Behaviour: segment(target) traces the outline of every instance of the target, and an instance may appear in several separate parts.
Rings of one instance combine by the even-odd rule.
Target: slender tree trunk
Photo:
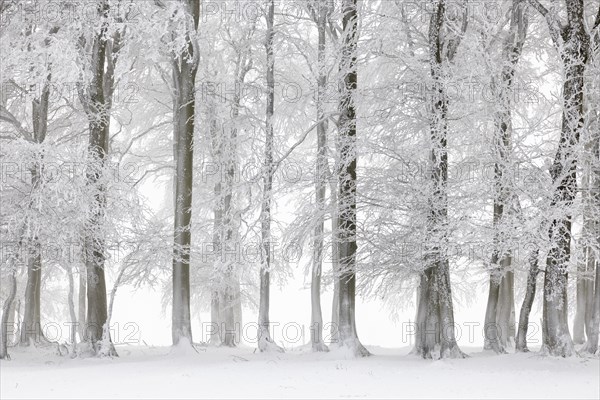
[[[517,337],[515,348],[517,352],[528,352],[527,341],[527,335],[529,322],[529,318],[535,297],[537,278],[540,271],[538,266],[539,250],[534,250],[529,257],[529,265],[530,265],[528,274],[526,292],[520,312]]]
[[[600,332],[600,220],[597,218],[591,220],[589,227],[591,234],[587,258],[587,268],[588,272],[595,271],[593,286],[590,284],[588,291],[592,293],[588,298],[589,303],[587,307],[591,315],[586,315],[586,330],[587,340],[582,350],[591,354],[596,354],[598,351]],[[593,135],[592,140],[591,152],[594,162],[594,166],[592,175],[590,179],[593,183],[590,187],[589,196],[590,207],[596,210],[596,217],[600,206],[600,120],[597,110],[594,115],[595,129],[592,128]],[[600,32],[596,32],[595,37],[595,50],[598,51],[600,46]],[[598,14],[598,21],[600,24],[600,8]],[[590,217],[593,215],[590,211]]]
[[[508,33],[503,43],[502,52],[502,67],[498,84],[494,85],[497,97],[496,104],[498,108],[494,114],[495,130],[495,141],[494,146],[496,154],[495,173],[495,190],[493,218],[494,234],[494,249],[492,257],[490,277],[490,288],[484,326],[485,340],[484,348],[493,350],[497,353],[504,353],[507,346],[514,338],[514,274],[512,270],[512,256],[509,250],[503,249],[510,241],[506,234],[502,234],[506,229],[505,221],[510,215],[510,205],[515,195],[511,185],[510,176],[506,176],[511,164],[512,142],[512,104],[514,80],[515,73],[526,37],[528,26],[525,0],[513,0],[511,8],[510,25]]]
[[[219,326],[222,331],[222,344],[229,347],[235,347],[240,341],[242,312],[241,307],[241,295],[238,254],[236,248],[237,230],[236,211],[233,204],[237,154],[237,147],[238,121],[241,104],[241,91],[237,88],[242,88],[247,74],[252,65],[249,50],[240,46],[240,48],[236,48],[237,54],[234,85],[236,89],[234,95],[230,114],[232,126],[229,130],[229,135],[225,136],[225,130],[222,131],[220,142],[218,158],[221,166],[226,169],[223,184],[219,186],[220,194],[219,208],[221,224],[219,248],[223,249],[225,254],[234,254],[233,258],[225,259],[223,267],[224,282],[219,313],[222,319]],[[247,40],[254,33],[253,25],[247,33]]]
[[[78,316],[77,320],[78,324],[77,326],[79,335],[79,340],[82,342],[86,340],[85,330],[86,324],[86,316],[87,312],[86,303],[87,296],[86,291],[87,284],[86,279],[86,275],[83,271],[79,271],[79,279],[78,302]]]
[[[344,34],[342,41],[342,56],[340,60],[339,70],[343,80],[339,111],[340,111],[338,156],[340,165],[338,175],[339,204],[338,225],[337,230],[338,234],[339,274],[338,280],[339,294],[338,302],[339,306],[339,327],[338,334],[340,346],[347,348],[356,356],[361,357],[371,355],[361,343],[357,335],[355,315],[356,295],[356,254],[357,250],[356,231],[356,183],[357,179],[356,118],[355,95],[357,88],[357,65],[358,17],[356,0],[344,0],[342,6],[342,30]]]
[[[172,338],[173,346],[183,342],[192,343],[190,304],[190,259],[193,179],[193,152],[195,121],[195,80],[198,67],[198,46],[194,36],[198,28],[200,9],[199,0],[184,0],[184,5],[187,15],[192,21],[192,26],[187,25],[185,36],[185,49],[172,60],[173,78],[175,91],[174,96],[174,137],[176,144],[175,212],[174,221],[173,277]]]
[[[69,284],[68,294],[67,299],[69,311],[71,322],[69,336],[69,341],[72,345],[76,343],[76,338],[77,326],[76,328],[77,319],[74,300],[75,285],[72,272],[72,267],[67,267],[66,272]]]
[[[274,55],[273,51],[274,39],[274,0],[268,0],[266,19],[267,28],[265,45],[267,69],[266,74],[267,91],[266,118],[265,124],[266,128],[265,154],[263,177],[263,194],[261,214],[262,263],[260,271],[260,292],[258,324],[259,328],[258,347],[260,351],[268,351],[272,350],[283,351],[283,349],[275,344],[270,335],[269,307],[270,295],[271,244],[271,212],[273,177],[274,173],[273,152],[273,146],[274,134],[273,125],[275,80],[274,73]]]
[[[496,317],[500,294],[500,286],[501,278],[492,273],[490,276],[489,291],[484,326],[484,332],[485,336],[484,349],[490,349],[497,353],[506,353],[505,348],[500,344],[498,328],[496,321]],[[492,265],[498,262],[496,253],[492,258]]]
[[[41,244],[37,235],[33,235],[28,244],[27,275],[27,281],[25,295],[25,311],[21,331],[20,344],[26,346],[33,344],[37,345],[47,341],[42,333],[40,312],[41,304],[41,285],[42,271]],[[40,97],[33,100],[32,105],[32,120],[34,141],[37,145],[41,145],[45,141],[47,130],[48,120],[49,94],[49,84],[51,80],[51,75],[49,72]],[[43,154],[39,153],[34,165],[30,168],[31,176],[32,193],[39,191],[42,184],[43,170]],[[30,207],[35,207],[33,203],[38,201],[33,198]]]
[[[317,218],[313,240],[313,262],[311,274],[311,341],[313,351],[329,351],[323,340],[323,321],[321,305],[321,285],[323,254],[324,227],[326,184],[328,178],[327,147],[327,124],[325,118],[324,106],[323,102],[326,90],[327,78],[325,61],[326,39],[326,26],[328,15],[327,5],[321,2],[317,4],[318,9],[313,11],[313,18],[317,24],[318,36],[318,58],[317,97],[316,101],[317,111],[317,156],[315,181],[315,199]]]
[[[594,283],[595,287],[593,301],[593,309],[589,328],[587,332],[588,338],[582,350],[591,354],[596,354],[598,351],[600,324],[600,263],[596,262],[595,275],[595,281]]]
[[[27,281],[24,299],[25,299],[25,308],[20,335],[20,342],[21,346],[38,345],[46,341],[42,333],[40,312],[41,298],[41,249],[39,239],[35,236],[31,242],[32,248],[28,249],[27,272]],[[32,180],[35,180],[34,186],[39,186],[39,175],[36,168],[35,173],[32,169]]]
[[[583,224],[582,237],[583,257],[578,264],[576,280],[577,284],[576,311],[574,322],[573,340],[575,344],[583,344],[591,332],[594,309],[594,285],[596,258],[594,247],[598,233],[597,226],[597,218],[595,218],[594,192],[597,190],[594,175],[594,163],[599,163],[596,154],[600,139],[598,133],[592,134],[599,130],[597,112],[593,110],[586,110],[589,116],[588,132],[592,133],[586,141],[582,168],[583,172],[582,181]],[[595,101],[593,97],[587,99],[589,104]]]
[[[94,195],[86,226],[84,242],[85,250],[85,262],[87,274],[87,314],[84,334],[85,340],[90,342],[93,353],[102,356],[117,356],[107,324],[108,315],[106,281],[104,268],[106,247],[103,229],[106,211],[106,186],[103,182],[104,171],[109,153],[110,113],[112,106],[112,95],[114,88],[114,68],[121,44],[119,34],[108,35],[108,18],[110,7],[108,1],[103,1],[99,7],[99,17],[106,20],[92,38],[90,67],[92,77],[86,91],[80,95],[89,120],[88,167],[86,174],[87,184],[93,191]]]
[[[496,321],[496,325],[498,326],[500,335],[500,342],[503,347],[506,348],[514,346],[515,336],[515,319],[514,296],[514,273],[512,270],[508,270],[500,283],[500,292],[499,305]],[[509,265],[512,264],[512,257],[506,261]]]
[[[447,142],[448,126],[448,108],[449,102],[444,83],[446,64],[452,61],[467,26],[467,18],[465,6],[460,36],[442,38],[442,29],[447,22],[445,0],[438,0],[432,13],[429,28],[429,40],[430,72],[434,87],[430,108],[430,135],[432,148],[430,154],[430,178],[432,189],[428,204],[427,239],[424,271],[421,276],[419,291],[420,297],[418,302],[415,352],[425,358],[432,358],[439,345],[439,358],[467,356],[458,348],[454,332],[454,320],[448,256],[448,204],[447,189],[448,167]]]
[[[17,282],[15,272],[12,268],[8,275],[8,277],[10,284],[10,290],[8,296],[5,301],[3,305],[1,324],[0,331],[0,359],[10,359],[10,356],[8,352],[8,338],[9,334],[8,329],[12,329],[14,327],[9,325],[10,314],[13,309],[13,303],[16,295],[17,287]]]
[[[577,190],[576,170],[578,155],[574,152],[580,141],[581,131],[584,125],[583,107],[585,70],[590,48],[590,39],[585,27],[584,0],[566,0],[566,11],[568,22],[565,27],[557,15],[547,9],[537,0],[529,0],[530,4],[545,17],[552,40],[562,62],[564,81],[562,93],[563,99],[562,121],[559,145],[550,173],[552,180],[553,192],[550,215],[559,211],[560,215],[553,218],[549,232],[551,247],[547,256],[544,283],[543,318],[542,324],[543,344],[542,351],[557,356],[570,356],[574,354],[574,345],[568,328],[568,306],[567,301],[568,269],[571,253],[571,209]]]
[[[331,203],[332,212],[331,227],[332,231],[331,236],[332,267],[333,283],[332,317],[331,319],[330,336],[331,343],[339,343],[339,277],[340,273],[339,260],[338,235],[338,210],[339,206],[337,198],[337,186],[334,181],[330,184],[332,196]]]

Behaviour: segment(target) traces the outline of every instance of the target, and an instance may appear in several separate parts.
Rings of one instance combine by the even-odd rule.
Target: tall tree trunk
[[[315,180],[315,199],[317,219],[313,239],[313,262],[311,274],[311,342],[313,351],[329,351],[323,340],[323,321],[321,305],[321,284],[323,257],[326,181],[329,175],[329,169],[327,161],[327,123],[324,110],[324,100],[327,82],[327,76],[325,55],[326,47],[326,26],[330,11],[325,1],[317,2],[316,9],[312,8],[313,18],[317,25],[318,35],[318,67],[316,107],[317,129],[317,155]]]
[[[87,312],[86,303],[87,296],[86,291],[87,284],[86,279],[86,274],[80,270],[79,273],[79,278],[78,301],[78,313],[77,324],[79,339],[82,342],[86,340],[85,330],[86,324],[86,316]]]
[[[41,306],[41,286],[42,270],[41,243],[36,233],[29,241],[27,255],[27,279],[25,295],[25,308],[23,321],[21,329],[20,344],[26,346],[32,344],[36,345],[46,341],[42,331],[40,310]],[[52,77],[49,72],[40,96],[32,101],[32,114],[33,138],[36,145],[41,145],[45,140],[47,132],[49,99],[49,85]],[[32,193],[38,192],[42,186],[43,168],[43,154],[39,153],[34,164],[30,169],[31,177]],[[38,202],[33,198],[30,207],[34,207],[33,202]],[[53,29],[50,33],[55,33],[57,29]]]
[[[70,320],[71,324],[69,328],[69,341],[72,345],[76,343],[76,336],[77,328],[76,330],[77,317],[76,315],[74,299],[75,285],[73,277],[72,268],[68,267],[65,272],[66,272],[69,285],[67,299],[69,311]]]
[[[582,181],[582,198],[584,210],[583,215],[583,231],[582,235],[583,251],[583,257],[578,264],[576,282],[576,288],[577,292],[576,301],[576,310],[574,322],[573,341],[576,344],[583,344],[586,340],[586,334],[591,327],[593,311],[594,281],[595,263],[596,263],[593,245],[595,230],[594,208],[592,194],[593,190],[592,161],[588,158],[582,161],[583,174]],[[598,144],[591,140],[585,145],[585,153],[593,156],[593,146]]]
[[[91,44],[90,65],[92,77],[86,91],[79,94],[89,121],[88,166],[86,173],[87,184],[93,191],[94,195],[86,225],[84,241],[87,278],[87,309],[85,339],[90,342],[92,350],[98,356],[118,356],[110,337],[108,322],[106,281],[104,268],[105,264],[105,241],[103,229],[106,211],[106,186],[103,182],[104,171],[109,153],[110,113],[112,106],[112,95],[114,88],[114,68],[121,44],[119,33],[114,33],[112,37],[108,35],[110,4],[105,0],[98,6],[99,16],[105,21],[98,32],[93,35]]]
[[[190,304],[190,261],[193,171],[193,150],[195,123],[195,80],[198,67],[198,47],[195,36],[198,26],[200,11],[200,0],[182,0],[187,16],[191,21],[186,21],[185,47],[180,54],[176,55],[172,61],[174,91],[174,137],[176,144],[176,166],[173,267],[172,343],[176,345],[182,342],[192,343]]]
[[[344,0],[342,4],[342,30],[344,34],[342,41],[342,55],[340,60],[339,69],[340,74],[343,79],[339,108],[340,114],[338,156],[339,160],[338,183],[339,207],[337,232],[338,236],[339,271],[338,281],[339,295],[338,299],[339,315],[338,337],[340,346],[347,348],[356,356],[366,356],[371,355],[360,341],[357,334],[355,317],[356,293],[356,254],[357,250],[356,231],[356,183],[357,179],[356,118],[355,96],[357,89],[357,65],[358,17],[356,0]]]
[[[580,141],[581,131],[584,125],[583,106],[585,69],[589,51],[590,39],[585,27],[584,6],[583,0],[565,0],[568,22],[565,27],[556,15],[548,10],[536,0],[529,0],[530,4],[538,10],[546,19],[551,36],[562,62],[564,81],[562,94],[563,98],[563,107],[562,122],[559,146],[550,172],[554,189],[550,208],[559,212],[559,216],[553,219],[549,231],[551,247],[547,257],[544,284],[543,317],[543,351],[556,356],[570,356],[574,354],[574,347],[569,330],[567,309],[568,268],[571,252],[571,209],[577,190],[576,168],[578,155],[574,152]]]
[[[454,332],[454,320],[448,256],[448,206],[447,189],[448,167],[447,142],[448,126],[448,109],[449,101],[444,83],[446,64],[452,61],[467,26],[466,6],[458,36],[442,38],[442,29],[447,20],[445,0],[438,0],[431,15],[429,30],[430,73],[434,88],[430,106],[430,134],[432,148],[430,154],[430,176],[432,191],[428,202],[427,239],[424,271],[421,276],[419,290],[420,298],[418,302],[415,352],[425,358],[433,358],[435,351],[439,348],[439,358],[466,356],[458,347]]]
[[[331,212],[332,216],[331,223],[331,244],[332,264],[333,286],[332,313],[330,332],[330,339],[331,343],[339,343],[339,275],[340,271],[339,264],[338,231],[338,216],[339,204],[337,198],[337,186],[330,174],[331,200]]]
[[[225,127],[222,131],[217,130],[216,123],[211,127],[212,133],[214,158],[219,167],[225,168],[225,174],[219,173],[219,179],[215,186],[215,195],[217,202],[214,212],[215,217],[214,236],[215,245],[219,252],[221,261],[216,260],[218,270],[221,275],[218,287],[213,294],[214,298],[212,307],[213,321],[218,326],[219,340],[213,335],[212,343],[233,347],[240,343],[241,323],[242,316],[241,303],[241,292],[239,272],[239,263],[236,252],[236,240],[238,236],[236,214],[233,202],[237,155],[237,147],[238,121],[241,104],[241,90],[235,90],[230,114],[232,126],[227,136]],[[235,48],[237,55],[234,82],[234,88],[242,88],[247,74],[253,65],[249,49],[239,44]],[[249,40],[254,32],[253,24],[246,34],[245,40]],[[233,259],[224,257],[228,254],[234,254]]]
[[[527,341],[527,335],[529,322],[529,318],[535,297],[537,278],[540,271],[538,266],[539,250],[534,250],[529,257],[529,265],[530,265],[528,274],[526,292],[520,312],[517,336],[515,346],[516,352],[528,352]]]
[[[262,262],[260,272],[260,293],[258,322],[259,328],[258,345],[259,351],[267,351],[271,350],[282,351],[284,350],[275,344],[270,335],[269,307],[270,295],[271,242],[271,210],[273,177],[274,173],[273,152],[274,128],[273,130],[274,96],[275,81],[274,72],[274,55],[273,51],[274,39],[274,0],[268,0],[266,19],[267,28],[265,45],[267,69],[266,73],[267,93],[265,126],[266,130],[264,169],[263,174],[263,194],[261,216]]]
[[[587,309],[591,315],[586,315],[586,330],[587,340],[582,350],[591,354],[596,354],[598,350],[600,332],[600,221],[596,216],[595,220],[592,215],[597,215],[600,210],[600,115],[596,109],[594,116],[595,127],[591,131],[593,132],[591,153],[594,167],[590,178],[591,182],[589,193],[589,205],[592,210],[589,215],[591,220],[589,225],[590,241],[587,248],[588,252],[587,257],[587,266],[588,274],[595,271],[594,278],[594,282],[588,287],[589,301]],[[600,51],[600,31],[596,30],[594,38],[595,48],[596,52]],[[597,29],[600,24],[600,10],[599,8],[596,24]]]
[[[511,166],[512,140],[512,98],[515,72],[526,37],[528,25],[525,0],[513,0],[511,6],[510,27],[502,47],[502,67],[498,83],[495,87],[497,109],[494,114],[495,130],[495,138],[494,149],[496,154],[495,171],[495,191],[493,211],[494,242],[490,276],[490,287],[484,327],[485,339],[484,348],[493,350],[497,353],[504,353],[509,341],[514,338],[514,274],[512,270],[512,256],[510,250],[503,249],[509,238],[506,234],[502,234],[505,230],[503,225],[509,214],[511,204],[515,195],[507,171]]]
[[[14,269],[11,269],[8,275],[8,279],[10,283],[10,290],[8,296],[3,304],[2,315],[0,330],[0,360],[5,359],[10,359],[10,356],[8,352],[8,345],[9,329],[13,329],[14,324],[9,324],[11,310],[14,315],[13,304],[16,295],[17,287],[17,282]]]
[[[40,312],[41,300],[41,246],[36,235],[31,241],[31,248],[28,249],[27,270],[27,280],[25,294],[24,298],[25,302],[25,309],[20,334],[20,345],[25,346],[42,344],[45,340],[41,326],[41,316]],[[39,181],[40,177],[35,166],[32,170],[32,181],[34,181],[34,187],[39,186]]]
[[[496,318],[496,323],[500,337],[500,342],[503,347],[506,348],[510,346],[514,346],[515,336],[515,318],[514,295],[514,272],[511,270],[507,270],[500,284],[500,292],[498,312]],[[512,264],[512,257],[507,260],[507,264]]]

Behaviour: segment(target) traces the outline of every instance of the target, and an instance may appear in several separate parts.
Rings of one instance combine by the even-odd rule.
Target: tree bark
[[[87,312],[86,303],[87,296],[86,291],[87,284],[86,279],[86,275],[83,271],[79,271],[79,279],[78,302],[78,316],[77,320],[78,324],[77,326],[79,335],[79,340],[82,342],[86,340],[85,332],[86,322],[86,316]]]
[[[67,299],[69,311],[69,315],[71,320],[71,324],[69,328],[69,341],[72,345],[76,343],[76,338],[77,326],[76,328],[77,319],[74,300],[75,285],[72,272],[72,270],[69,266],[66,270],[67,277],[69,284]]]
[[[24,316],[21,328],[20,344],[24,346],[37,345],[46,342],[41,326],[41,284],[42,272],[41,243],[36,233],[28,242],[27,256],[27,278],[26,289],[24,298],[25,304]],[[46,139],[48,120],[49,94],[49,85],[52,77],[49,71],[40,96],[32,101],[32,115],[33,137],[35,143],[40,146]],[[33,165],[30,170],[31,176],[32,193],[36,193],[41,189],[43,173],[43,154],[39,153]],[[33,199],[29,207],[33,207]],[[51,34],[57,30],[51,30]]]
[[[317,25],[318,35],[318,65],[316,111],[317,125],[317,154],[315,182],[316,223],[313,240],[313,262],[311,274],[311,337],[312,351],[329,351],[323,340],[323,321],[321,305],[321,286],[323,251],[326,184],[329,174],[329,169],[327,159],[327,123],[324,110],[324,100],[327,82],[327,76],[325,55],[326,47],[326,26],[330,11],[325,1],[316,2],[316,8],[311,8],[312,16]]]
[[[41,299],[41,246],[37,237],[31,238],[31,244],[32,248],[28,248],[27,272],[27,280],[25,294],[24,298],[25,302],[25,307],[20,334],[20,345],[24,346],[35,345],[40,345],[46,341],[43,334],[41,326],[41,317],[40,313]],[[32,178],[35,187],[39,185],[39,175],[35,166],[32,170]]]
[[[540,271],[538,266],[539,250],[534,250],[529,257],[529,265],[530,265],[528,274],[526,292],[520,312],[517,336],[515,347],[517,352],[528,352],[529,350],[527,346],[527,335],[529,322],[529,318],[535,297],[537,278]]]
[[[441,32],[446,20],[446,0],[438,0],[431,15],[429,30],[429,57],[431,78],[434,86],[430,107],[430,135],[432,148],[430,154],[430,177],[432,192],[428,200],[427,238],[424,270],[420,278],[419,294],[420,298],[418,302],[415,352],[425,358],[432,358],[439,347],[439,358],[461,358],[467,356],[459,349],[454,332],[454,320],[450,279],[449,275],[448,244],[448,204],[447,189],[448,167],[447,142],[448,124],[448,109],[449,101],[444,83],[446,64],[452,61],[467,26],[467,17],[465,8],[460,33],[455,37],[442,38]]]
[[[3,308],[0,331],[0,359],[10,359],[10,356],[8,352],[8,338],[9,334],[8,329],[14,327],[9,325],[10,315],[12,309],[13,311],[13,303],[16,295],[17,287],[17,282],[15,272],[12,268],[8,275],[8,277],[10,284],[10,290],[8,296],[3,304]]]
[[[507,171],[510,167],[512,148],[512,99],[515,73],[526,37],[528,25],[525,0],[513,0],[511,7],[510,26],[502,47],[502,67],[498,83],[495,87],[497,109],[494,114],[495,130],[495,139],[494,148],[496,156],[494,182],[495,180],[495,191],[493,211],[494,242],[490,276],[490,288],[484,326],[485,340],[484,348],[493,350],[497,353],[505,353],[505,349],[514,336],[514,274],[512,270],[512,256],[510,250],[504,249],[509,239],[506,234],[501,234],[506,228],[505,221],[510,214],[510,203],[515,195]]]
[[[268,351],[272,350],[283,351],[283,349],[275,344],[272,339],[270,333],[269,309],[270,293],[271,245],[271,212],[273,177],[274,173],[273,152],[273,146],[274,134],[273,125],[275,80],[274,73],[274,55],[273,51],[274,39],[274,0],[269,0],[267,7],[266,18],[267,30],[265,44],[267,69],[266,74],[267,91],[266,112],[266,119],[265,123],[266,131],[265,149],[264,156],[263,186],[261,218],[262,263],[260,271],[260,292],[258,324],[259,328],[258,347],[260,351]]]
[[[583,106],[585,69],[590,47],[590,38],[586,31],[583,0],[566,0],[568,22],[565,27],[556,15],[545,8],[536,0],[529,0],[530,4],[538,10],[546,19],[550,34],[562,62],[564,81],[562,94],[563,98],[562,121],[559,146],[550,172],[554,189],[550,207],[554,210],[560,210],[561,215],[553,219],[549,231],[551,247],[547,256],[544,284],[543,317],[543,352],[553,355],[566,357],[575,354],[573,342],[568,327],[567,303],[568,269],[571,252],[571,209],[577,190],[576,172],[577,168],[577,156],[575,150],[579,143],[581,131],[584,125]]]
[[[337,231],[338,235],[339,273],[338,281],[339,295],[338,299],[339,315],[338,337],[340,346],[346,348],[359,358],[371,355],[360,341],[357,334],[355,315],[356,295],[356,254],[357,250],[356,231],[356,197],[357,163],[356,133],[357,134],[355,96],[357,89],[357,65],[358,17],[356,0],[344,0],[342,6],[342,30],[344,34],[342,41],[342,53],[339,66],[339,71],[343,80],[339,107],[340,115],[339,125],[338,154],[339,161],[338,182],[339,209]]]
[[[174,345],[185,342],[191,345],[192,339],[190,305],[190,261],[193,175],[193,152],[195,121],[195,80],[198,67],[198,47],[195,36],[198,27],[200,12],[199,0],[184,0],[183,4],[185,9],[186,17],[192,21],[186,21],[185,47],[180,54],[174,56],[172,62],[174,90],[174,139],[176,143],[176,161],[175,204],[174,227],[173,272],[172,341]]]
[[[217,287],[213,292],[213,298],[211,310],[212,320],[217,326],[217,330],[211,340],[211,344],[233,347],[240,343],[242,311],[241,306],[241,293],[239,271],[239,255],[236,250],[238,234],[236,215],[234,204],[234,186],[236,173],[238,122],[241,104],[241,91],[247,74],[252,66],[250,50],[238,42],[233,45],[237,55],[234,79],[234,85],[235,89],[230,113],[232,126],[227,130],[224,126],[222,130],[217,129],[216,116],[212,116],[211,136],[213,141],[213,158],[218,165],[219,173],[221,168],[225,168],[225,174],[220,173],[214,189],[216,201],[214,212],[214,228],[213,239],[219,255],[215,267],[219,274]],[[247,42],[255,31],[253,24],[244,37]],[[211,104],[211,113],[214,114],[214,105]],[[226,258],[228,254],[234,254],[233,258]]]
[[[104,171],[109,152],[110,114],[112,106],[112,95],[114,88],[114,66],[121,46],[119,33],[115,33],[112,37],[108,36],[108,16],[110,12],[110,4],[104,0],[98,7],[99,17],[105,19],[99,31],[94,34],[91,43],[90,66],[92,78],[85,92],[80,96],[89,121],[88,166],[86,177],[88,187],[92,188],[94,195],[86,225],[84,241],[87,278],[87,314],[84,334],[85,340],[90,342],[92,351],[98,356],[117,356],[107,324],[108,315],[106,281],[104,268],[106,247],[103,229],[106,211],[106,186],[103,182]]]

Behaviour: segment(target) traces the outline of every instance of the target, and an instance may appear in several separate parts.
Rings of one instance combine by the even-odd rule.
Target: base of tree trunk
[[[315,352],[329,352],[329,349],[327,345],[326,345],[321,341],[322,342],[312,343],[312,351]]]
[[[38,347],[48,347],[54,343],[50,341],[40,332],[39,334],[33,335],[26,338],[20,338],[17,344],[21,347],[27,347],[31,346]]]
[[[274,343],[270,337],[269,338],[261,337],[258,342],[258,348],[260,352],[274,352],[285,353],[284,349],[280,346]]]
[[[357,358],[362,357],[367,357],[372,355],[357,338],[352,338],[350,339],[343,340],[339,342],[339,349],[349,352],[352,356]]]
[[[569,340],[554,346],[548,346],[547,344],[543,344],[540,350],[540,355],[559,357],[564,357],[562,358],[570,357],[578,355],[574,347],[573,343]]]
[[[462,359],[470,357],[466,353],[462,352],[457,344],[455,344],[442,349],[441,345],[437,345],[432,349],[427,349],[415,347],[409,354],[413,355],[417,355],[425,359],[435,360],[447,358],[452,359]]]

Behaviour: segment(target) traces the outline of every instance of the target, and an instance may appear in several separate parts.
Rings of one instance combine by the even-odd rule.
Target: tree
[[[267,26],[265,43],[266,59],[266,85],[267,96],[265,118],[265,133],[266,131],[264,154],[263,186],[261,216],[261,247],[262,261],[260,271],[260,291],[258,323],[259,327],[258,340],[258,347],[260,351],[283,351],[283,349],[275,344],[270,335],[269,307],[270,297],[270,271],[272,259],[271,226],[272,190],[275,168],[273,155],[274,137],[273,119],[275,98],[274,45],[274,17],[275,5],[274,0],[268,0],[265,17]]]
[[[103,231],[106,211],[106,164],[110,152],[109,143],[110,124],[115,78],[115,67],[122,44],[122,32],[110,25],[111,9],[110,1],[102,0],[96,5],[100,23],[94,30],[90,38],[82,34],[79,41],[81,56],[91,76],[90,82],[78,85],[79,97],[89,122],[88,167],[86,174],[87,184],[92,193],[92,197],[86,222],[84,237],[84,254],[87,276],[87,301],[86,334],[85,340],[90,342],[93,352],[98,355],[117,356],[107,324],[108,318],[106,280],[104,268],[105,264],[105,239]]]
[[[550,171],[553,187],[552,199],[550,205],[552,218],[549,233],[551,247],[547,255],[544,283],[543,314],[543,351],[556,356],[570,356],[574,354],[574,348],[568,326],[567,287],[568,281],[568,266],[571,256],[572,221],[571,210],[577,191],[577,155],[576,151],[584,124],[583,106],[584,102],[584,75],[590,48],[590,37],[585,27],[584,0],[566,0],[567,25],[564,25],[554,9],[548,9],[536,0],[529,0],[530,4],[545,18],[551,38],[562,63],[564,81],[562,90],[563,110],[559,145]],[[595,23],[596,27],[600,21],[600,16]]]
[[[492,349],[497,353],[503,353],[514,326],[514,301],[514,273],[511,266],[513,257],[510,250],[503,249],[505,243],[509,242],[506,232],[510,232],[510,214],[511,208],[516,200],[514,190],[511,186],[511,179],[508,172],[511,168],[512,138],[512,95],[514,91],[515,70],[520,57],[526,36],[528,24],[525,1],[519,0],[513,0],[511,8],[510,27],[503,43],[501,68],[496,97],[497,110],[494,117],[495,121],[495,153],[497,154],[495,164],[495,193],[493,211],[494,239],[494,249],[492,254],[488,301],[484,326],[484,330],[486,342],[484,347]]]
[[[430,137],[431,141],[430,166],[431,194],[428,201],[429,211],[427,221],[428,236],[425,251],[425,268],[420,281],[417,314],[417,323],[416,352],[425,358],[432,358],[436,347],[441,345],[439,357],[466,357],[459,348],[454,335],[454,320],[449,272],[448,245],[448,196],[447,191],[448,169],[447,139],[448,133],[448,113],[449,101],[444,82],[448,66],[455,56],[468,24],[466,3],[462,5],[464,10],[461,27],[448,27],[445,0],[437,0],[429,24],[429,61],[431,77],[433,84],[430,108]]]
[[[540,272],[538,258],[539,260],[539,250],[535,249],[529,256],[529,267],[527,279],[525,296],[523,302],[520,312],[516,341],[515,342],[515,350],[518,352],[528,352],[529,350],[527,346],[527,335],[529,323],[529,318],[535,297],[537,281],[537,277]]]
[[[217,325],[210,342],[231,347],[235,346],[240,340],[238,329],[242,322],[240,276],[238,254],[233,257],[224,257],[238,249],[239,231],[238,210],[236,209],[235,198],[236,169],[238,165],[238,132],[240,128],[240,112],[246,77],[253,65],[251,42],[255,32],[256,20],[252,19],[248,27],[244,26],[239,38],[234,37],[229,27],[226,29],[227,41],[234,53],[233,58],[234,62],[233,79],[234,94],[230,104],[229,123],[218,124],[215,102],[212,95],[209,100],[208,111],[210,122],[210,133],[212,144],[212,157],[219,171],[214,188],[215,195],[213,244],[218,255],[214,262],[213,268],[216,274],[216,288],[213,288],[211,303],[211,321]]]
[[[190,255],[192,206],[193,168],[195,117],[195,80],[198,67],[199,51],[195,34],[199,26],[200,10],[200,0],[183,0],[178,3],[181,7],[174,12],[183,26],[183,44],[182,48],[177,49],[171,61],[173,74],[173,109],[174,139],[176,147],[176,154],[175,161],[176,167],[174,228],[173,275],[172,335],[173,344],[176,345],[185,340],[192,344],[190,309]],[[174,37],[178,34],[173,32]]]
[[[318,33],[317,64],[317,96],[316,101],[317,141],[317,155],[315,185],[315,198],[317,219],[313,239],[313,249],[311,277],[311,341],[313,351],[329,351],[322,338],[323,326],[323,320],[321,306],[321,278],[322,274],[324,227],[326,184],[329,177],[329,168],[327,150],[327,133],[328,125],[324,107],[324,101],[326,97],[327,83],[326,44],[326,29],[331,16],[333,6],[329,0],[320,0],[314,3],[309,3],[309,9],[313,20],[316,24]],[[332,312],[337,314],[337,309]]]
[[[342,4],[342,51],[339,67],[339,71],[342,82],[339,109],[340,115],[339,122],[338,153],[339,164],[338,171],[338,194],[339,208],[336,244],[338,251],[339,268],[337,277],[339,290],[338,304],[339,316],[338,337],[340,346],[348,348],[356,356],[366,356],[370,354],[358,339],[355,317],[356,291],[356,256],[357,250],[356,231],[356,202],[357,160],[356,135],[357,134],[355,96],[357,89],[357,65],[358,17],[356,0],[345,0]]]

